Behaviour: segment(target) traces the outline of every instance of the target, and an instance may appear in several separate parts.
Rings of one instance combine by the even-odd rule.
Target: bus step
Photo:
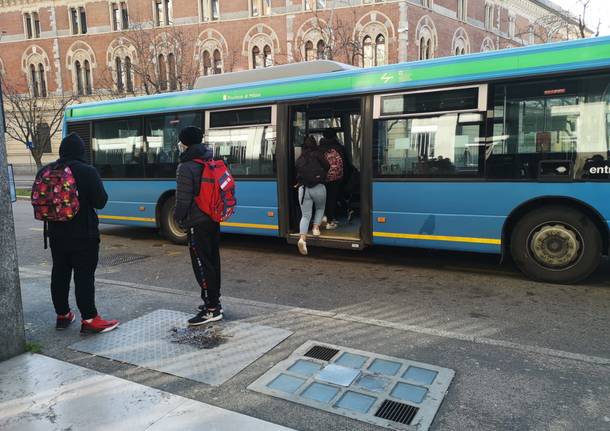
[[[363,250],[365,246],[362,240],[354,238],[341,238],[335,237],[331,238],[322,236],[316,237],[309,235],[307,237],[307,242],[308,246],[316,246],[321,247],[342,249],[359,250]],[[286,241],[290,244],[297,244],[300,236],[297,234],[290,234]]]

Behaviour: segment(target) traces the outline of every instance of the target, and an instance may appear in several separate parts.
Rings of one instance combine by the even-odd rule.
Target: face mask
[[[188,147],[185,145],[181,143],[178,143],[178,149],[180,153],[182,153],[186,151]]]

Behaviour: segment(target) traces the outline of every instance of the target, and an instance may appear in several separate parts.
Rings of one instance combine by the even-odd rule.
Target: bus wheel
[[[536,280],[553,283],[566,284],[576,283],[586,278],[594,272],[600,263],[602,251],[602,239],[599,231],[591,219],[581,212],[570,207],[558,206],[553,206],[545,208],[540,208],[525,215],[516,225],[511,237],[511,254],[516,264],[523,273]]]
[[[163,204],[161,210],[161,227],[162,233],[166,238],[175,243],[183,245],[187,243],[187,235],[185,231],[180,228],[174,220],[175,199],[169,197]]]

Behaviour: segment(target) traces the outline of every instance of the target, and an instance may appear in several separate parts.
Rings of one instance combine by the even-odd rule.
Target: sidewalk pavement
[[[4,431],[31,430],[70,430],[157,431],[170,430],[195,431],[233,431],[237,430],[260,431],[290,431],[290,429],[197,401],[192,400],[68,363],[37,354],[24,354],[0,363],[0,428]]]
[[[246,420],[226,410],[302,431],[383,431],[380,427],[254,392],[246,389],[275,365],[284,360],[307,341],[313,340],[453,369],[457,373],[430,430],[497,430],[516,429],[569,431],[577,429],[607,430],[610,423],[610,387],[604,383],[610,381],[610,357],[599,357],[521,344],[502,339],[502,333],[489,327],[467,330],[436,329],[410,323],[404,311],[391,314],[386,310],[374,308],[370,319],[361,313],[370,303],[360,303],[326,311],[292,307],[223,296],[226,321],[258,324],[288,330],[294,333],[219,387],[69,349],[84,337],[79,336],[79,325],[73,325],[65,331],[56,331],[54,327],[55,316],[49,294],[49,267],[39,265],[20,268],[27,341],[40,346],[44,355],[111,376],[113,385],[120,379],[161,391],[163,399],[177,397],[201,403],[198,408],[216,415],[210,405],[222,408],[223,417]],[[100,313],[107,318],[117,318],[125,323],[160,309],[194,313],[199,302],[197,285],[189,291],[115,280],[112,268],[101,268],[98,272],[96,296]],[[37,394],[32,390],[23,392],[7,404],[5,384],[0,387],[0,430],[8,429],[2,424],[8,407],[14,409],[16,405],[35,406]],[[110,392],[73,384],[70,399],[76,403],[81,396],[91,397],[95,405],[104,406]],[[16,429],[49,429],[48,421],[39,411],[29,406],[30,414],[23,410],[22,415],[36,425]],[[163,417],[175,422],[182,416],[177,413],[191,404],[176,401],[176,414]],[[237,431],[255,429],[248,427],[228,427]],[[124,390],[137,392],[134,386],[127,384]],[[75,425],[71,431],[90,430]],[[121,414],[121,421],[131,418],[128,414]],[[111,410],[103,414],[116,418]],[[49,414],[60,416],[52,407]],[[65,400],[56,394],[47,397]],[[201,429],[215,429],[206,424]],[[0,363],[0,375],[5,365]]]

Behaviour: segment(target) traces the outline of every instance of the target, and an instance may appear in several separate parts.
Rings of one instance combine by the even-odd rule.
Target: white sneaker
[[[324,229],[331,230],[337,229],[338,225],[338,223],[333,221],[334,222],[327,223]]]
[[[312,231],[313,236],[320,236],[321,232],[320,234],[320,229],[316,227],[314,227],[313,226]]]
[[[321,224],[327,224],[328,222],[327,216],[323,216],[322,221],[321,219]]]
[[[301,239],[299,239],[298,244],[297,244],[299,252],[303,255],[307,255],[308,253],[306,244],[305,240]]]

